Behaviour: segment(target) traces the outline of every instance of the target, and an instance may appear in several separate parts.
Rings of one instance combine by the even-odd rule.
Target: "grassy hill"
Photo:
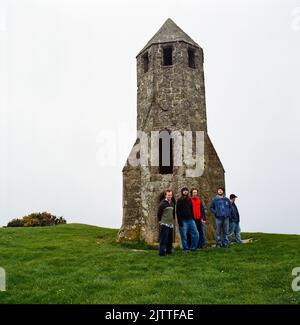
[[[278,235],[257,233],[253,234],[243,234],[244,238],[252,236],[256,242],[239,246],[234,245],[229,249],[219,249],[210,248],[195,255],[191,253],[183,256],[180,250],[176,250],[173,255],[166,257],[159,257],[156,251],[141,243],[119,244],[115,242],[117,230],[78,224],[70,224],[52,227],[32,228],[0,228],[0,267],[5,268],[7,277],[7,292],[0,292],[0,303],[147,303],[186,303],[190,304],[235,303],[241,304],[248,303],[277,303],[300,304],[300,292],[293,292],[291,288],[292,269],[300,265],[300,236],[290,235]]]

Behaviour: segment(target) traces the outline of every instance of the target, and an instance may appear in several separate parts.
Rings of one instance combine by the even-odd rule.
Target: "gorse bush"
[[[21,227],[22,225],[21,219],[14,219],[10,221],[7,225],[7,227]]]
[[[29,215],[23,217],[19,219],[14,219],[9,222],[8,221],[7,227],[28,227],[45,226],[49,226],[61,224],[66,224],[66,220],[62,217],[57,217],[47,212],[44,212],[40,213],[33,213]]]

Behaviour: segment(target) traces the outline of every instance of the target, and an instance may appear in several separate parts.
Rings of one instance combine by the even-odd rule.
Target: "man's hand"
[[[204,224],[206,224],[206,221],[203,219],[201,219],[201,223]]]

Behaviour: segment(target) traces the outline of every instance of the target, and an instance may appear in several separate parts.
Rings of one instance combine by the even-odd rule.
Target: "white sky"
[[[122,167],[136,136],[136,55],[169,16],[204,49],[205,59],[206,101],[209,133],[225,168],[227,192],[239,195],[237,202],[241,215],[242,231],[252,231],[286,233],[300,233],[298,186],[300,182],[300,127],[300,0],[200,1],[156,1],[28,0],[0,1],[0,225],[5,225],[9,220],[34,212],[47,211],[66,218],[68,222],[76,222],[118,228],[122,219]],[[116,150],[107,158],[111,165],[101,165],[106,149],[101,140],[104,134],[110,134],[116,138],[109,145]]]

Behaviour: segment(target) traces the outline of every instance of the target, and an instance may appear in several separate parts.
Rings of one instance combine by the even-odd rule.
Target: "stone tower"
[[[210,202],[219,186],[225,187],[224,169],[207,133],[205,93],[203,62],[203,49],[175,24],[170,18],[163,25],[140,52],[137,56],[137,139],[123,169],[123,223],[118,235],[118,241],[126,241],[143,240],[150,244],[158,242],[159,234],[159,227],[156,215],[161,192],[168,188],[172,189],[177,199],[180,194],[180,189],[184,186],[197,188],[206,208],[208,216],[207,229],[207,240],[214,240],[214,219],[209,211]],[[187,171],[189,166],[183,161],[182,165],[174,163],[174,155],[181,151],[176,150],[173,134],[176,130],[181,136],[187,131],[192,132],[193,158],[197,159],[196,142],[196,131],[201,131],[202,137],[203,152],[201,156],[203,169],[201,175],[191,177]],[[159,134],[157,141],[151,142],[150,135],[154,131]],[[149,136],[143,143],[140,131]],[[149,163],[152,154],[156,159],[157,164]],[[145,149],[150,154],[143,161],[141,155],[145,156]],[[138,164],[131,163],[134,156]],[[178,232],[175,226],[176,237],[178,241]],[[147,150],[147,144],[152,149]],[[158,146],[151,146],[155,142]],[[182,148],[181,156],[185,152]]]

